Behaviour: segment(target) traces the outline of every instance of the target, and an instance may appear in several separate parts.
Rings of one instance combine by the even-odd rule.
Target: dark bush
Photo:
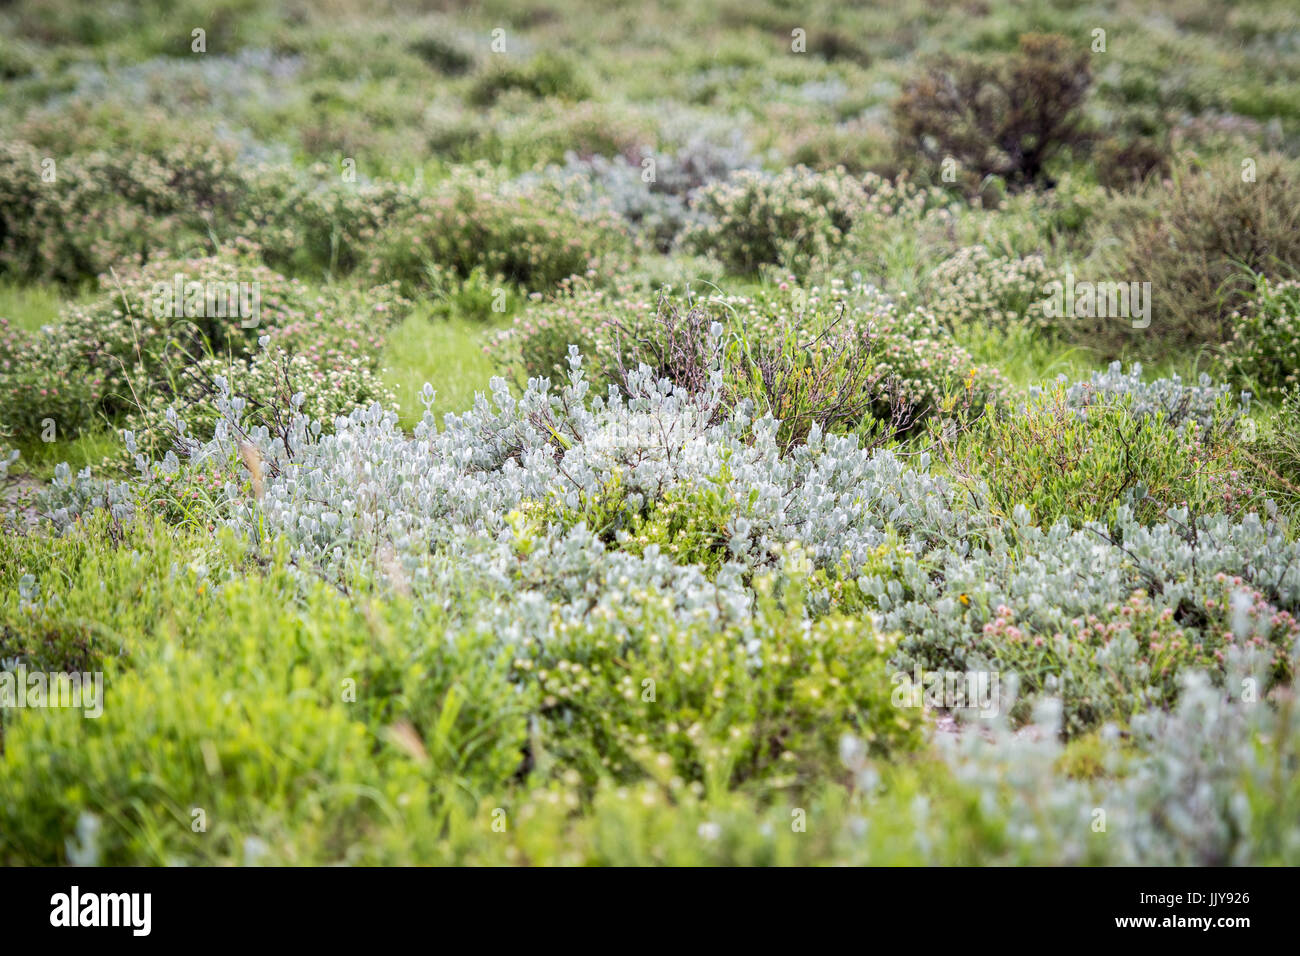
[[[491,105],[503,94],[511,90],[518,90],[538,98],[553,97],[574,101],[586,99],[591,95],[591,88],[575,67],[572,61],[553,54],[543,53],[523,64],[513,63],[486,69],[478,75],[468,95],[471,104],[482,107]]]
[[[967,174],[1000,176],[1013,185],[1024,185],[1043,180],[1047,162],[1062,149],[1088,143],[1080,108],[1092,83],[1088,52],[1073,49],[1068,40],[1058,35],[1022,35],[1018,53],[986,58],[944,56],[908,84],[892,109],[901,147],[933,170],[951,156]]]
[[[843,29],[829,28],[814,31],[808,40],[808,51],[830,62],[851,62],[865,68],[870,67],[873,59],[871,53],[852,32]]]
[[[1097,178],[1101,185],[1117,190],[1128,189],[1141,184],[1153,175],[1162,177],[1168,174],[1170,168],[1169,153],[1166,146],[1149,137],[1133,136],[1110,138],[1099,144],[1094,158]]]
[[[445,75],[451,76],[464,74],[474,66],[474,57],[458,45],[435,33],[431,33],[412,40],[408,45],[408,49],[432,68]]]

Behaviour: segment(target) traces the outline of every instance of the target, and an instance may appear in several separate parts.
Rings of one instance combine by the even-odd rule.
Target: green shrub
[[[616,469],[591,493],[580,493],[576,505],[553,498],[525,501],[510,517],[518,534],[534,533],[540,526],[553,524],[568,530],[583,524],[608,546],[634,555],[644,555],[653,548],[679,565],[697,565],[711,581],[726,562],[735,558],[730,546],[736,517],[748,520],[749,511],[728,493],[733,477],[725,464],[715,476],[666,490],[661,496],[633,505],[621,471]]]
[[[679,240],[687,251],[715,256],[732,272],[749,274],[764,264],[777,264],[803,274],[816,259],[822,261],[844,242],[845,236],[867,199],[861,182],[842,169],[819,174],[802,166],[774,175],[748,170],[735,171],[726,181],[705,185],[691,205],[707,219],[684,230]]]
[[[227,222],[242,192],[243,178],[231,149],[217,144],[181,144],[155,151],[119,151],[56,159],[25,143],[0,143],[0,271],[24,279],[52,279],[72,283],[96,276],[114,264],[143,264],[158,248],[175,251],[205,243],[215,222]]]
[[[662,601],[647,596],[643,631],[630,641],[594,622],[586,629],[550,646],[529,645],[514,664],[537,682],[545,721],[542,742],[551,757],[593,783],[600,775],[627,783],[649,778],[670,785],[674,777],[714,794],[726,790],[804,787],[838,773],[840,737],[849,732],[866,741],[873,755],[882,755],[916,746],[919,712],[893,708],[885,664],[891,642],[858,621],[828,617],[806,628],[799,618],[797,595],[787,595],[780,603],[771,595],[762,598],[746,631],[702,618],[684,620]]]
[[[227,536],[173,536],[162,524],[121,525],[115,545],[103,516],[63,539],[7,540],[2,632],[38,637],[60,622],[93,619],[123,588],[135,595],[133,606],[94,638],[104,674],[104,709],[97,719],[58,709],[5,712],[0,808],[7,839],[0,856],[7,863],[65,863],[66,841],[90,815],[99,823],[93,848],[97,863],[292,862],[371,862],[446,851],[478,828],[477,815],[509,805],[516,775],[533,788],[571,780],[584,789],[645,782],[723,798],[732,789],[763,795],[812,791],[841,772],[841,735],[850,731],[875,758],[917,746],[921,713],[893,708],[884,668],[891,642],[857,622],[831,618],[806,627],[797,594],[765,595],[751,626],[720,628],[705,616],[683,621],[671,605],[650,598],[633,635],[612,622],[511,648],[486,631],[427,639],[447,622],[396,600],[356,602],[323,584],[305,583],[275,554],[261,573],[246,574],[251,555]]]
[[[103,714],[89,720],[76,710],[5,710],[0,808],[6,838],[0,857],[7,864],[67,863],[65,838],[81,832],[86,815],[98,821],[95,863],[377,861],[420,842],[429,847],[512,775],[523,759],[529,697],[506,683],[509,659],[490,636],[427,641],[438,622],[391,603],[362,609],[327,587],[302,583],[277,556],[263,575],[235,576],[250,556],[231,540],[202,534],[178,538],[161,523],[122,526],[120,547],[106,542],[106,520],[97,520],[68,538],[9,543],[14,575],[29,574],[36,606],[24,608],[6,572],[2,632],[37,639],[52,628],[80,621],[114,621],[91,632],[104,674]],[[376,844],[358,837],[364,831],[396,827]],[[123,594],[133,595],[128,607],[104,610]],[[69,568],[84,574],[72,580],[59,577]]]
[[[984,627],[974,646],[1004,672],[1018,674],[1023,691],[1065,691],[1065,731],[1072,735],[1109,722],[1126,725],[1142,711],[1173,707],[1188,672],[1220,672],[1225,653],[1237,643],[1264,648],[1272,679],[1289,679],[1288,648],[1300,634],[1300,626],[1292,615],[1272,607],[1258,592],[1243,588],[1242,581],[1224,578],[1219,597],[1182,615],[1153,601],[1145,590],[1136,590],[1125,602],[1108,606],[1104,612],[1073,618],[1063,631],[1045,634],[1018,620],[1013,610],[1002,605]],[[1232,609],[1242,602],[1250,609],[1245,630]],[[1199,618],[1202,626],[1193,631],[1187,622]]]
[[[568,284],[555,297],[528,308],[491,345],[504,364],[513,365],[523,378],[564,375],[569,345],[577,345],[590,362],[592,380],[601,385],[621,382],[643,362],[676,384],[698,393],[707,390],[713,369],[722,370],[725,408],[749,400],[759,415],[770,413],[782,422],[780,439],[784,448],[801,442],[815,424],[822,432],[859,431],[869,441],[904,433],[933,413],[959,418],[979,413],[987,402],[1002,403],[1008,386],[996,369],[974,362],[926,309],[903,310],[865,285],[849,288],[834,280],[828,290],[791,281],[745,296],[714,296],[706,299],[665,293],[655,302],[627,286],[611,291],[580,282]]]
[[[624,157],[637,164],[655,140],[653,122],[641,113],[599,102],[587,101],[576,103],[545,101],[529,111],[525,116],[503,119],[494,133],[466,155],[466,159],[485,159],[510,169],[525,172],[550,164],[560,164],[572,157],[582,161],[595,157]]]
[[[7,81],[20,79],[28,76],[36,71],[40,56],[34,48],[18,39],[6,35],[0,38],[0,78]]]
[[[1131,189],[1141,185],[1151,178],[1162,178],[1169,173],[1171,164],[1169,146],[1149,136],[1129,136],[1105,139],[1096,148],[1094,158],[1097,178],[1102,185],[1115,190]]]
[[[1000,609],[981,640],[1030,682],[1080,681],[1075,714],[1042,709],[1029,733],[1013,735],[1005,719],[919,747],[923,711],[895,706],[886,658],[893,641],[865,623],[832,616],[812,624],[763,587],[751,622],[723,627],[651,601],[643,627],[630,635],[610,620],[511,648],[486,632],[452,635],[442,612],[364,590],[345,595],[292,573],[279,554],[260,561],[228,536],[181,535],[156,522],[112,527],[101,517],[63,537],[4,536],[0,544],[0,634],[34,640],[54,628],[114,615],[115,627],[94,629],[94,657],[67,658],[66,664],[104,669],[104,711],[94,719],[60,708],[1,711],[0,860],[7,864],[356,864],[429,862],[507,864],[1250,862],[1295,862],[1290,840],[1300,790],[1276,769],[1292,760],[1300,730],[1290,695],[1245,704],[1200,678],[1186,681],[1176,704],[1165,695],[1176,670],[1218,658],[1230,642],[1229,599],[1241,583],[1225,577],[1204,643],[1180,639],[1178,621],[1139,592],[1105,614],[1079,620],[1065,634],[1041,636]],[[1131,719],[1126,737],[1104,732],[1064,746],[1056,731],[1080,726],[1075,719]],[[1080,807],[1112,807],[1110,831],[1092,839]],[[1295,622],[1273,618],[1274,638],[1295,640]],[[1243,792],[1251,802],[1249,818],[1233,812]],[[1139,712],[1141,701],[1166,702],[1170,709]]]
[[[1231,338],[1225,346],[1223,363],[1229,375],[1261,397],[1273,401],[1282,398],[1300,382],[1300,280],[1271,281],[1263,275],[1256,275],[1254,295],[1239,309],[1230,316]]]
[[[390,286],[364,291],[336,286],[314,291],[300,281],[287,279],[262,264],[257,246],[240,242],[212,256],[184,260],[163,258],[104,277],[102,291],[94,300],[66,307],[61,324],[33,333],[6,332],[0,343],[0,421],[23,440],[35,441],[48,417],[54,419],[59,437],[73,437],[98,415],[117,421],[126,414],[141,452],[162,454],[170,446],[171,430],[163,427],[166,407],[176,402],[183,413],[195,412],[206,425],[216,419],[210,403],[217,374],[233,375],[254,405],[285,393],[302,392],[306,407],[328,415],[371,400],[392,401],[375,377],[384,332],[408,305]],[[155,285],[161,283],[171,295],[178,273],[184,285],[197,282],[219,291],[237,287],[258,313],[246,318],[234,313],[236,303],[221,297],[214,313],[205,299],[193,315],[185,302],[155,302]],[[265,354],[257,343],[264,335],[273,351]]]
[[[106,46],[127,35],[131,36],[134,50],[149,54],[184,55],[190,52],[192,24],[206,24],[208,49],[213,52],[230,51],[246,46],[265,45],[266,40],[286,18],[284,7],[256,5],[242,0],[190,1],[146,0],[128,7],[110,8],[78,4],[50,4],[25,1],[14,5],[12,16],[17,34],[50,44]]]
[[[731,476],[725,466],[720,473],[694,486],[684,486],[671,490],[650,505],[644,514],[634,514],[625,535],[620,536],[623,549],[641,555],[647,548],[654,547],[680,564],[695,564],[701,566],[709,577],[714,577],[730,556],[729,542],[731,537],[728,527],[738,511],[738,504],[723,491]]]
[[[88,374],[76,343],[53,328],[32,332],[12,328],[7,319],[0,318],[0,430],[21,440],[32,440],[44,431],[48,420],[53,420],[57,435],[76,435],[92,421],[103,384],[103,375]]]
[[[956,244],[956,228],[969,208],[959,195],[934,186],[924,187],[916,184],[905,171],[892,180],[870,173],[865,174],[862,180],[867,197],[864,207],[857,213],[841,255],[870,282],[890,291],[911,290],[910,277],[921,275],[926,266],[948,253]]]
[[[827,127],[825,123],[816,122],[795,130],[783,137],[779,149],[787,165],[803,165],[821,172],[841,167],[853,174],[863,174],[869,171],[892,177],[898,174],[898,165],[894,157],[892,135],[884,124],[856,120]]]
[[[1295,386],[1282,396],[1276,415],[1243,423],[1244,437],[1250,438],[1245,447],[1253,481],[1282,503],[1293,519],[1300,515],[1300,386]]]
[[[244,357],[204,356],[171,370],[167,387],[147,391],[120,421],[120,430],[128,436],[122,451],[121,462],[128,467],[142,454],[148,462],[161,459],[179,442],[207,439],[223,416],[218,403],[221,391],[216,382],[226,380],[232,395],[249,409],[243,427],[278,429],[284,421],[300,414],[327,423],[357,407],[377,403],[395,409],[397,397],[383,382],[375,369],[376,352],[344,360],[336,358],[322,363],[303,354],[269,347]],[[183,435],[176,430],[176,417],[187,424]]]
[[[615,268],[621,256],[630,249],[625,227],[612,212],[604,216],[584,216],[561,202],[505,190],[480,168],[453,177],[384,229],[369,269],[371,277],[415,287],[429,283],[430,268],[443,268],[466,279],[477,270],[500,275],[528,290],[547,290],[568,276],[600,273]]]
[[[983,245],[963,248],[932,270],[926,281],[926,301],[936,318],[948,328],[959,329],[969,326],[990,326],[1001,329],[1025,327],[1038,331],[1058,332],[1057,321],[1045,315],[1043,303],[1050,272],[1043,257],[1039,255],[1017,258],[996,255]]]
[[[341,168],[316,163],[303,172],[288,166],[265,165],[252,169],[234,223],[240,235],[255,236],[268,265],[278,269],[316,274],[345,274],[370,261],[370,250],[382,230],[399,216],[415,208],[419,193],[407,184],[390,181],[372,182],[344,182]]]
[[[1119,507],[1131,508],[1143,522],[1160,521],[1171,508],[1189,508],[1197,513],[1242,508],[1251,497],[1240,474],[1245,463],[1226,425],[1226,408],[1206,435],[1195,421],[1178,428],[1167,422],[1163,413],[1137,415],[1130,398],[1119,397],[1078,408],[1059,387],[1032,397],[1021,409],[986,416],[951,448],[954,470],[995,513],[1010,517],[1019,507],[1026,508],[1032,522],[1046,529],[1064,518],[1077,528],[1087,522],[1113,523]]]
[[[460,45],[443,35],[439,27],[434,28],[410,41],[407,45],[408,49],[428,65],[444,75],[453,76],[464,74],[472,68],[475,62],[474,55]]]

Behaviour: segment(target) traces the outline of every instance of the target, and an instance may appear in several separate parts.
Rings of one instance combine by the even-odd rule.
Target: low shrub
[[[10,436],[27,442],[47,431],[47,423],[53,422],[56,435],[76,435],[94,419],[104,381],[102,375],[87,374],[78,344],[52,327],[32,333],[14,329],[7,319],[0,319],[0,429]]]
[[[161,453],[169,446],[159,426],[166,407],[176,401],[184,411],[211,394],[216,374],[231,374],[247,388],[246,401],[290,384],[326,419],[350,407],[350,401],[392,400],[374,376],[385,329],[408,305],[390,286],[363,291],[334,286],[316,292],[261,265],[258,247],[242,242],[205,258],[156,259],[147,265],[104,276],[98,298],[66,308],[61,324],[24,335],[9,330],[0,346],[0,419],[21,439],[34,441],[51,418],[61,438],[73,437],[98,415],[117,421],[125,414],[143,453]],[[279,365],[263,362],[259,339],[285,357]],[[210,424],[216,417],[210,406],[198,416]],[[174,296],[176,276],[182,276],[182,299]],[[191,298],[191,288],[198,288],[202,299]]]
[[[782,138],[778,147],[786,165],[802,165],[821,171],[843,167],[851,173],[863,174],[869,171],[893,177],[900,172],[895,153],[892,132],[885,123],[855,119],[829,126],[822,122],[810,122],[804,127],[795,129]]]
[[[626,784],[650,778],[675,788],[684,784],[702,793],[799,791],[838,773],[841,735],[852,732],[875,757],[916,747],[920,713],[892,708],[885,666],[890,642],[859,622],[828,617],[808,627],[802,622],[797,599],[782,609],[770,594],[756,609],[751,625],[721,627],[705,618],[674,619],[672,607],[654,599],[631,639],[593,621],[591,628],[545,643],[528,643],[515,663],[542,695],[543,743],[551,759],[578,773],[589,786],[603,778]]]
[[[1249,410],[1248,396],[1244,392],[1234,409],[1230,387],[1225,384],[1215,385],[1207,373],[1201,373],[1197,385],[1185,384],[1177,373],[1149,381],[1144,380],[1142,364],[1134,363],[1126,373],[1121,362],[1115,361],[1103,372],[1093,372],[1088,379],[1067,383],[1062,375],[1057,382],[1064,386],[1066,399],[1072,407],[1085,411],[1094,404],[1125,404],[1135,418],[1159,417],[1180,432],[1192,422],[1199,427],[1202,434],[1223,432]],[[1030,387],[1031,395],[1040,391],[1035,387]]]
[[[541,172],[523,177],[523,182],[539,190],[552,190],[584,215],[608,216],[613,211],[625,221],[629,229],[646,240],[649,245],[661,252],[668,252],[685,225],[696,217],[689,209],[685,197],[654,189],[656,185],[643,179],[650,169],[621,156],[610,158],[595,156],[585,160],[570,155],[564,166],[552,166]]]
[[[23,713],[6,709],[0,807],[7,839],[0,855],[6,863],[66,863],[65,836],[79,835],[78,850],[94,863],[288,862],[296,856],[352,862],[386,851],[362,849],[348,834],[405,819],[404,828],[433,842],[451,817],[466,815],[519,767],[526,739],[527,699],[504,682],[509,659],[482,640],[426,641],[428,630],[394,605],[364,613],[330,588],[299,585],[281,560],[263,574],[231,579],[247,554],[197,533],[168,547],[157,542],[172,531],[147,523],[122,527],[123,546],[85,550],[87,534],[43,550],[58,560],[44,568],[29,567],[38,604],[23,610],[6,594],[5,621],[23,632],[38,633],[46,620],[107,619],[87,613],[121,593],[100,588],[133,585],[132,608],[113,611],[114,629],[93,635],[103,645],[104,712],[93,720],[65,708]],[[56,580],[63,563],[96,574],[73,583]],[[273,634],[276,641],[247,640],[238,635]],[[86,531],[107,530],[101,521]]]
[[[50,279],[73,283],[96,276],[114,264],[143,264],[156,249],[179,250],[205,241],[214,222],[227,221],[242,192],[242,178],[232,150],[217,143],[180,144],[153,151],[54,158],[21,141],[0,144],[0,272],[25,280]]]
[[[963,212],[969,209],[958,195],[933,186],[923,187],[915,183],[905,171],[892,181],[870,172],[861,177],[867,200],[857,212],[842,254],[869,280],[885,288],[896,288],[910,274],[921,274],[928,265],[951,250],[955,244],[957,225]]]
[[[1128,226],[1120,248],[1112,255],[1114,274],[1151,281],[1154,301],[1152,322],[1139,343],[1148,352],[1224,342],[1231,338],[1237,312],[1244,313],[1258,290],[1253,274],[1288,275],[1300,269],[1300,211],[1293,199],[1300,187],[1300,165],[1276,155],[1260,156],[1252,174],[1237,160],[1212,161],[1202,166],[1177,165],[1170,180],[1149,186],[1150,216]],[[1113,333],[1103,340],[1113,345],[1117,340]],[[1259,321],[1268,325],[1267,306]]]
[[[1174,704],[1186,675],[1196,672],[1222,673],[1225,653],[1236,645],[1260,651],[1268,682],[1289,679],[1288,649],[1300,634],[1300,624],[1291,613],[1277,610],[1259,591],[1243,587],[1241,578],[1224,578],[1217,597],[1209,600],[1204,628],[1187,627],[1187,616],[1155,600],[1142,589],[1091,614],[1074,618],[1060,631],[1048,634],[1020,621],[1011,608],[1000,604],[974,644],[1001,670],[1017,674],[1027,689],[1044,688],[1066,694],[1066,728],[1072,734],[1110,722],[1125,725],[1145,711],[1167,709]]]
[[[1280,399],[1300,383],[1300,280],[1271,281],[1261,274],[1255,278],[1255,291],[1241,309],[1230,315],[1231,338],[1224,347],[1223,363],[1227,373],[1261,397],[1271,401]]]
[[[687,224],[700,222],[702,213],[689,207],[689,201],[706,185],[723,179],[738,169],[753,169],[757,163],[739,135],[733,135],[729,141],[719,142],[703,134],[693,135],[674,151],[661,152],[640,146],[609,155],[567,155],[564,166],[551,166],[539,173],[526,175],[519,181],[527,188],[552,189],[587,216],[606,216],[611,209],[627,221],[629,227],[661,252],[668,252]]]
[[[950,328],[990,325],[1002,329],[1025,327],[1044,332],[1057,332],[1059,320],[1047,317],[1043,303],[1051,274],[1042,255],[1019,258],[996,255],[981,245],[963,248],[932,270],[926,282],[926,302],[938,320]]]
[[[1242,422],[1243,438],[1246,442],[1247,456],[1253,481],[1282,503],[1294,521],[1300,514],[1300,385],[1283,394],[1276,415]]]
[[[436,24],[431,28],[409,41],[407,48],[424,62],[443,75],[456,76],[469,72],[475,63],[475,55],[463,45],[445,35],[445,25]]]
[[[933,413],[959,418],[980,413],[987,402],[1001,403],[1009,386],[994,369],[975,363],[926,310],[904,311],[869,286],[848,287],[834,279],[828,289],[801,286],[792,279],[752,296],[718,296],[702,299],[668,293],[655,302],[627,287],[613,292],[577,282],[523,312],[492,346],[503,362],[517,367],[521,379],[562,374],[571,344],[594,360],[591,374],[598,383],[626,383],[628,373],[644,363],[677,385],[698,393],[705,391],[714,368],[721,371],[728,405],[749,399],[760,414],[771,414],[782,422],[782,443],[800,442],[814,424],[823,431],[869,426],[863,437],[871,441],[875,422],[886,426],[888,435],[903,432]]]
[[[931,552],[920,567],[898,564],[890,575],[876,573],[860,584],[864,594],[876,600],[884,627],[902,630],[897,661],[900,668],[1002,670],[1020,675],[1022,691],[1031,698],[1045,690],[1063,698],[1068,734],[1094,729],[1098,721],[1125,719],[1156,698],[1168,705],[1188,667],[1202,667],[1222,687],[1230,649],[1236,645],[1252,654],[1260,692],[1291,679],[1291,658],[1300,610],[1300,568],[1296,543],[1288,539],[1284,522],[1248,513],[1238,519],[1217,513],[1194,517],[1187,510],[1171,509],[1162,522],[1144,526],[1128,507],[1117,508],[1112,528],[1096,524],[1074,529],[1063,519],[1044,531],[1021,506],[999,528],[947,553]]]
[[[466,278],[476,269],[500,275],[528,290],[547,290],[566,277],[608,272],[630,248],[625,227],[613,212],[585,216],[568,204],[519,191],[506,191],[482,170],[472,170],[449,180],[384,229],[368,271],[372,278],[400,282],[409,288],[427,283],[429,267],[442,267]]]
[[[150,391],[120,421],[125,453],[123,462],[142,469],[171,450],[177,439],[210,435],[223,418],[216,404],[223,382],[248,411],[244,425],[250,429],[282,427],[287,417],[302,415],[327,423],[356,407],[377,403],[396,409],[396,396],[377,374],[374,355],[321,362],[302,354],[271,347],[269,340],[263,348],[243,357],[205,356],[175,369],[167,390]],[[181,435],[176,430],[179,420],[187,426]]]
[[[952,467],[968,482],[977,483],[994,513],[1009,517],[1018,506],[1027,509],[1031,520],[1046,528],[1064,519],[1077,527],[1092,522],[1113,523],[1120,507],[1129,508],[1141,521],[1160,521],[1171,508],[1190,508],[1195,514],[1210,510],[1238,511],[1253,498],[1244,481],[1245,460],[1230,428],[1231,413],[1226,406],[1204,434],[1195,421],[1177,428],[1160,413],[1136,414],[1131,398],[1103,398],[1090,391],[1082,402],[1071,402],[1063,386],[1052,390],[1040,392],[1017,410],[984,416],[952,450]]]
[[[866,198],[862,183],[842,169],[818,174],[802,166],[775,175],[746,170],[735,172],[725,181],[703,187],[691,206],[704,220],[687,228],[680,239],[687,251],[715,256],[733,273],[751,273],[764,264],[776,264],[801,274],[842,244]]]
[[[774,422],[749,420],[743,403],[729,419],[716,417],[717,393],[696,398],[642,373],[630,376],[631,397],[590,398],[576,358],[569,384],[557,394],[536,382],[517,400],[498,382],[494,410],[485,399],[435,432],[428,418],[409,439],[377,408],[355,411],[330,434],[298,419],[281,430],[225,428],[144,476],[136,509],[165,478],[184,487],[200,469],[219,463],[232,477],[212,497],[209,521],[233,527],[252,542],[280,540],[300,566],[412,591],[435,603],[470,601],[463,622],[519,644],[544,648],[607,623],[624,642],[661,631],[656,614],[710,622],[710,629],[754,619],[754,595],[745,584],[774,573],[776,591],[816,608],[833,592],[880,616],[881,633],[901,632],[896,667],[1000,668],[1019,675],[1030,698],[1064,689],[1068,733],[1175,701],[1181,674],[1203,667],[1222,681],[1228,644],[1251,648],[1270,683],[1287,680],[1300,600],[1300,557],[1277,523],[1171,508],[1153,525],[1119,505],[1111,525],[1040,527],[1024,506],[994,521],[941,480],[901,467],[891,454],[866,452],[855,440],[810,432],[806,443],[782,453]],[[49,512],[65,526],[99,494],[64,473],[55,488],[65,499]],[[258,475],[242,467],[238,436],[258,450]],[[236,409],[227,397],[219,406],[229,422]],[[371,510],[371,500],[385,502],[383,522]],[[701,474],[718,476],[710,488],[699,486]],[[1096,416],[1094,405],[1071,410]]]
[[[1171,170],[1171,158],[1169,145],[1147,136],[1133,135],[1105,139],[1096,147],[1094,159],[1097,178],[1101,185],[1114,190],[1127,190],[1140,186],[1153,178],[1164,178]]]
[[[249,170],[247,190],[242,197],[234,225],[240,235],[255,236],[267,264],[276,269],[315,275],[348,273],[370,262],[372,246],[390,223],[417,207],[420,191],[406,184],[390,181],[344,182],[341,169],[317,163],[302,171],[287,166],[267,164]]]

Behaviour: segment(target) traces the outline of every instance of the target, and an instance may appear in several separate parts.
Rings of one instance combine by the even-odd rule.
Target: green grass
[[[98,474],[104,458],[116,455],[120,447],[120,439],[116,432],[101,424],[94,429],[66,439],[58,438],[52,442],[24,442],[19,447],[20,459],[9,472],[14,475],[25,476],[45,482],[51,479],[58,464],[66,462],[75,472],[88,465]]]
[[[489,380],[497,371],[494,362],[483,350],[488,338],[499,325],[457,316],[442,318],[431,315],[432,304],[423,301],[389,336],[381,361],[385,381],[395,389],[401,408],[400,420],[403,427],[412,428],[425,413],[419,395],[425,383],[431,384],[437,393],[433,409],[440,423],[445,413],[463,411],[472,405],[476,392],[486,392]]]
[[[24,285],[5,281],[0,283],[0,318],[8,319],[15,327],[31,331],[37,330],[43,326],[57,322],[62,301],[59,290],[53,287],[37,285]]]
[[[997,330],[989,326],[972,326],[954,329],[954,336],[971,354],[975,361],[997,366],[1015,386],[1022,387],[1052,380],[1062,373],[1071,379],[1087,378],[1089,373],[1101,365],[1087,349],[1057,342],[1029,329]]]
[[[972,355],[976,361],[997,366],[1012,384],[1021,388],[1053,381],[1062,374],[1071,380],[1086,380],[1093,371],[1104,369],[1109,363],[1085,345],[1073,345],[1026,328],[1001,330],[987,326],[967,325],[953,330],[954,336]],[[1195,382],[1203,371],[1213,375],[1211,350],[1205,349],[1200,352],[1167,357],[1153,361],[1128,351],[1119,358],[1126,369],[1136,362],[1142,363],[1144,379],[1150,380],[1177,374],[1185,381]]]

